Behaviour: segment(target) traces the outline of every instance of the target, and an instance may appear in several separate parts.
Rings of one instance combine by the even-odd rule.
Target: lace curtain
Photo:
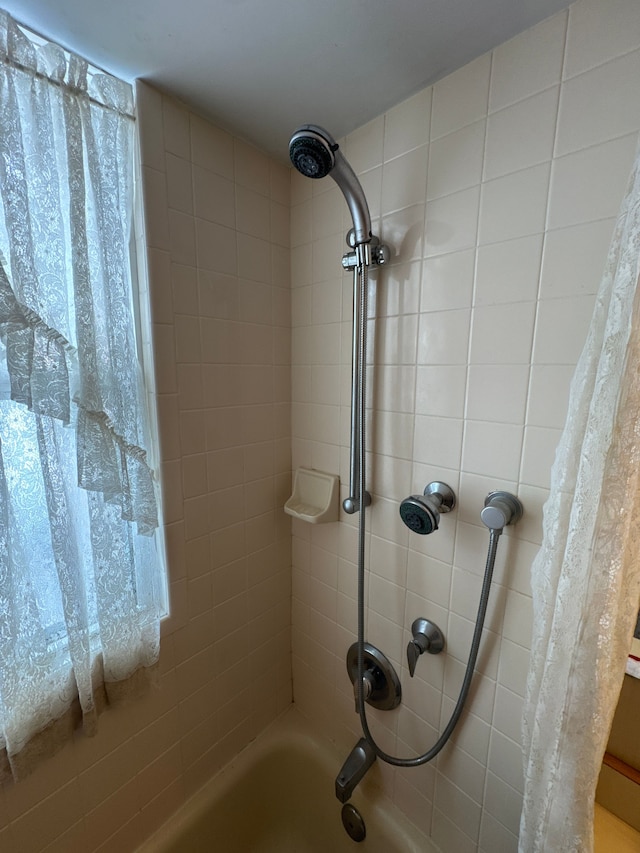
[[[88,733],[95,731],[97,715],[105,704],[136,686],[157,660],[163,587],[153,533],[157,526],[155,488],[147,458],[145,399],[135,337],[130,251],[133,186],[133,94],[130,86],[90,67],[86,61],[24,30],[5,12],[0,12],[0,328],[0,777],[19,778],[67,739],[80,720]]]
[[[590,853],[593,849],[593,804],[599,771],[620,689],[638,610],[640,587],[640,292],[640,158],[636,161],[614,235],[587,340],[572,382],[568,416],[552,470],[551,493],[544,510],[544,541],[532,568],[534,632],[523,723],[525,790],[519,846],[521,853],[557,851],[561,853]]]

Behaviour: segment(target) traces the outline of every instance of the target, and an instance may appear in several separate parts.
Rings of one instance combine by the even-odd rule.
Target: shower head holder
[[[514,495],[505,491],[496,490],[489,493],[486,498],[484,503],[484,507],[481,512],[481,519],[485,526],[491,530],[500,533],[504,527],[515,523],[520,520],[523,514],[523,506],[519,499]]]
[[[430,483],[425,487],[423,495],[413,495],[403,500],[400,506],[400,516],[409,529],[421,535],[426,535],[438,529],[440,514],[449,512],[455,508],[456,503],[455,492],[445,483],[435,481]]]

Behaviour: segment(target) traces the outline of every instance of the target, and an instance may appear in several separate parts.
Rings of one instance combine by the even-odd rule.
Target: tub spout
[[[376,755],[372,747],[365,738],[361,738],[350,753],[335,780],[335,790],[337,799],[342,803],[346,803],[350,798],[355,788],[359,783],[376,760]]]

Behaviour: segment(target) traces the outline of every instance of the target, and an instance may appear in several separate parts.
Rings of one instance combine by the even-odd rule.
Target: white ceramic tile
[[[343,249],[347,248],[341,231],[314,241],[312,249],[312,282],[322,282],[333,279],[340,275],[342,269],[341,260]]]
[[[462,421],[458,419],[423,416],[418,415],[415,419],[415,433],[413,458],[416,463],[435,464],[454,469],[459,467],[462,441]]]
[[[473,312],[471,343],[471,364],[528,364],[531,356],[535,313],[535,302],[520,302],[508,304],[478,307]]]
[[[608,218],[617,216],[626,187],[637,142],[637,133],[569,154],[554,160],[549,201],[548,228],[553,229],[590,221]]]
[[[490,724],[471,711],[474,704],[471,697],[469,704],[465,703],[465,711],[461,720],[461,725],[456,727],[452,740],[456,747],[468,755],[482,766],[486,764],[491,729]],[[442,704],[442,726],[446,725],[452,714],[456,704],[455,699],[445,695]],[[486,773],[482,772],[483,778]]]
[[[238,232],[236,236],[237,246],[237,272],[240,277],[262,282],[270,285],[271,266],[270,262],[271,254],[271,247],[268,241]],[[233,245],[229,247],[228,257],[223,261],[231,264],[231,255]],[[230,268],[223,271],[230,272]]]
[[[190,117],[191,137],[191,148],[193,163],[232,180],[234,175],[233,150],[233,137],[228,133],[202,118],[191,113]]]
[[[200,327],[199,319],[196,317],[181,315],[177,314],[175,317],[176,362],[201,362]]]
[[[349,134],[343,146],[344,152],[356,174],[360,173],[381,165],[383,161],[384,127],[384,116],[380,116]]]
[[[429,140],[429,132],[432,90],[429,88],[422,91],[389,110],[385,115],[384,134],[384,157],[385,161],[401,155],[412,149],[422,145]]]
[[[535,365],[532,367],[529,394],[527,421],[531,426],[547,427],[561,429],[564,425],[568,408],[569,388],[574,371],[574,365]]]
[[[390,448],[393,448],[393,455],[400,459],[412,459],[413,429],[413,418],[406,413],[388,412],[383,411],[379,413],[373,438],[373,444],[371,448],[375,453],[383,454],[388,453]]]
[[[488,123],[484,178],[488,180],[551,160],[556,124],[559,87],[553,87],[504,109],[491,115]]]
[[[383,215],[379,237],[389,246],[393,263],[405,263],[413,259],[421,257],[424,226],[424,204],[419,204],[412,207],[389,214]]]
[[[433,89],[433,102],[431,132],[431,138],[435,139],[480,119],[486,114],[488,103],[489,81],[491,58],[490,54],[486,54],[436,83]]]
[[[190,159],[190,121],[189,112],[180,104],[167,96],[163,96],[163,113],[164,143],[166,151],[185,159]]]
[[[518,476],[522,443],[522,427],[516,425],[474,421],[466,421],[462,466],[465,471],[481,475],[490,476],[505,480],[515,480]]]
[[[377,408],[384,410],[413,413],[415,409],[415,376],[416,368],[412,366],[380,366],[374,372],[375,380],[372,386]]]
[[[438,846],[440,850],[447,851],[456,851],[456,853],[476,853],[477,849],[477,839],[471,839],[466,835],[438,809],[434,809],[433,818],[432,838]]]
[[[239,279],[237,287],[238,291],[239,315],[241,321],[251,323],[266,324],[270,325],[272,304],[272,293],[273,289],[267,284]]]
[[[485,812],[483,816],[479,842],[479,853],[494,853],[499,850],[502,853],[517,853],[518,847],[518,835],[510,832],[502,823],[494,818],[489,814]]]
[[[529,664],[529,650],[523,646],[503,639],[501,645],[498,677],[499,683],[521,696],[525,695],[528,668]]]
[[[495,681],[484,676],[479,673],[475,673],[471,685],[467,702],[465,706],[467,712],[472,714],[478,719],[488,724],[492,719],[495,691]],[[449,702],[457,702],[466,669],[466,664],[450,658],[447,662],[444,687],[446,697]],[[473,755],[473,748],[465,750]],[[483,741],[482,749],[489,748]]]
[[[288,205],[278,203],[271,200],[270,205],[270,225],[269,234],[271,241],[288,250],[290,243],[290,210]],[[290,262],[289,254],[287,250],[285,253],[285,265],[287,268],[287,275]]]
[[[436,784],[435,805],[455,823],[456,827],[470,837],[476,838],[480,829],[481,807],[464,793],[445,778],[439,775]]]
[[[542,235],[533,235],[479,247],[477,255],[475,305],[489,305],[509,302],[534,300],[537,296],[543,238]]]
[[[494,729],[492,736],[489,754],[488,768],[501,779],[517,791],[522,792],[523,788],[522,749],[520,743],[509,739]]]
[[[333,186],[329,191],[313,198],[312,203],[312,236],[314,240],[326,237],[337,232],[342,234],[342,215],[345,204],[344,198],[337,186]]]
[[[163,250],[169,250],[170,246],[166,178],[164,172],[144,166],[142,170],[144,185],[144,193],[143,197],[145,228],[147,247]]]
[[[419,319],[418,358],[418,364],[446,364],[451,365],[467,363],[470,310],[457,310],[422,314]]]
[[[574,4],[570,11],[564,76],[570,77],[640,46],[640,9],[634,0],[609,0],[604,4],[598,0],[582,0],[582,2]]]
[[[318,284],[314,284],[311,289],[311,324],[318,324],[340,322],[341,316],[342,295],[345,288],[345,284],[342,277],[322,281]]]
[[[419,553],[414,550],[409,550],[408,554],[407,575],[407,590],[444,608],[448,608],[451,582],[451,570],[449,566],[424,554]],[[423,489],[417,491],[422,494]]]
[[[482,120],[473,123],[432,142],[429,153],[429,167],[427,187],[427,198],[431,199],[450,194],[480,183],[482,176],[482,167],[484,150],[486,121]]]
[[[466,367],[462,365],[446,365],[430,366],[418,367],[416,377],[416,390],[415,413],[427,415],[456,418],[461,418],[464,413],[464,403],[466,380]]]
[[[166,161],[167,199],[169,208],[181,211],[188,214],[193,214],[193,194],[192,189],[191,166],[190,162],[167,152]]]
[[[554,364],[575,365],[584,345],[593,310],[594,298],[591,294],[579,297],[543,300],[539,303],[534,348],[534,363],[539,364]]]
[[[480,195],[480,187],[474,187],[454,194],[428,202],[426,209],[425,236],[425,256],[459,251],[475,245],[478,227],[478,215]]]
[[[398,807],[426,836],[430,836],[431,826],[432,802],[425,793],[429,790],[425,778],[426,774],[417,782],[416,775],[422,771],[413,768],[409,771],[410,775],[406,779],[398,774],[396,778],[394,793],[395,797],[394,801]],[[431,768],[427,771],[431,774]]]
[[[168,213],[169,221],[170,249],[172,262],[192,266],[196,266],[196,238],[193,217],[175,210],[169,209]]]
[[[607,255],[615,223],[611,218],[598,221],[582,224],[554,231],[550,231],[546,233],[540,285],[540,296],[544,298],[588,294],[597,292],[604,272]]]
[[[519,741],[521,736],[521,724],[523,704],[523,699],[519,695],[514,693],[498,684],[496,692],[495,710],[493,724],[496,729],[514,741]]]
[[[205,269],[226,274],[235,274],[237,270],[237,236],[235,231],[224,226],[198,219],[196,223],[196,236],[198,264]]]
[[[550,167],[548,164],[542,164],[489,181],[483,185],[480,214],[479,235],[479,243],[484,244],[497,242],[539,233],[544,230]]]
[[[529,374],[529,367],[525,365],[497,364],[499,365],[471,365],[469,369],[466,415],[469,419],[491,421],[503,423],[524,424]]]
[[[390,582],[377,575],[371,575],[368,592],[369,600],[369,607],[401,627],[404,619],[405,601],[405,591],[404,587]]]
[[[340,367],[337,365],[314,365],[311,369],[311,373],[308,390],[310,394],[311,401],[323,404],[339,404],[339,381]]]
[[[269,158],[257,148],[234,137],[234,160],[235,178],[238,184],[249,188],[268,197],[270,189],[270,173]]]
[[[557,429],[528,426],[525,431],[525,437],[523,449],[522,465],[519,480],[524,483],[549,489],[550,483],[550,474],[561,432]]]
[[[516,836],[519,831],[519,825],[522,806],[522,797],[519,792],[505,783],[490,771],[487,775],[484,807],[486,811],[501,822],[511,832]],[[502,689],[501,698],[506,694],[510,696],[516,695]],[[516,711],[516,717],[518,726],[521,712]],[[508,705],[513,704],[508,701]]]
[[[300,204],[294,206],[291,210],[291,244],[293,248],[306,244],[311,243],[312,237],[312,200],[308,199]]]
[[[637,131],[640,126],[640,107],[637,103],[636,89],[633,84],[640,74],[640,49],[614,60],[565,82],[562,89],[556,144],[556,154],[561,155]]]
[[[422,281],[420,302],[421,312],[438,311],[471,307],[475,259],[475,252],[470,249],[465,251],[436,256],[424,260],[422,270]]]
[[[141,164],[161,171],[165,170],[165,159],[162,105],[162,96],[160,92],[148,84],[139,79],[134,82]]]
[[[267,197],[250,189],[238,186],[236,190],[236,224],[237,230],[243,233],[266,240],[270,238],[270,203]]]
[[[450,611],[447,625],[440,624],[447,637],[447,646],[449,654],[463,664],[467,663],[475,625],[475,620],[467,620]],[[485,628],[483,632],[477,666],[478,671],[490,679],[495,679],[497,673],[499,636]]]
[[[541,91],[559,82],[562,68],[567,17],[567,13],[563,12],[546,20],[524,32],[495,49],[493,59],[490,99],[490,110],[494,111]]]
[[[372,232],[379,237],[379,226],[378,221],[381,215],[382,209],[382,185],[383,169],[381,166],[360,174],[360,182],[367,201],[367,203],[372,221]],[[350,211],[343,198],[342,205],[342,225],[341,232],[346,237],[347,232],[350,230],[353,224]]]
[[[382,210],[385,215],[417,204],[423,201],[427,177],[428,145],[424,145],[385,163],[383,167],[382,182]]]
[[[377,283],[375,297],[371,302],[375,307],[375,317],[386,317],[405,314],[415,314],[419,312],[420,289],[421,261],[415,261],[404,264],[396,264],[388,266],[376,276]]]
[[[376,322],[377,332],[375,344],[376,363],[401,364],[416,364],[416,348],[418,337],[418,329],[419,317],[415,315],[403,315],[396,317],[389,317]],[[346,354],[351,351],[350,346],[344,350],[346,362]]]
[[[533,616],[531,596],[511,590],[507,593],[503,622],[502,634],[504,638],[528,647],[531,645]],[[519,730],[518,735],[515,739],[519,740]]]

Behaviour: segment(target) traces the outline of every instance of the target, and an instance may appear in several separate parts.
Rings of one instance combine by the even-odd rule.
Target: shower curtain
[[[523,721],[524,799],[519,842],[519,853],[590,853],[593,849],[593,803],[600,767],[625,670],[640,597],[640,293],[640,152],[636,160],[614,233],[587,340],[571,385],[568,416],[551,473],[551,493],[544,509],[544,535],[541,549],[532,567],[534,630]]]

